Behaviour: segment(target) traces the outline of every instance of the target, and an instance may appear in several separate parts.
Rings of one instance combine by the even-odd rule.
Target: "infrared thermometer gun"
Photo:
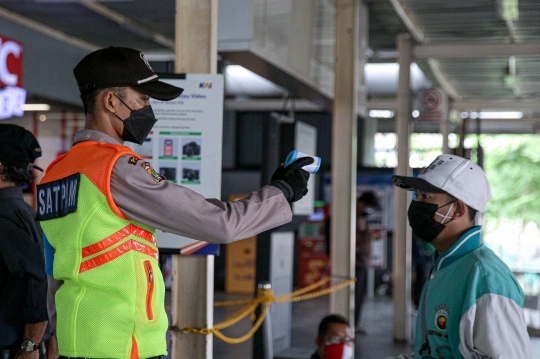
[[[314,161],[312,164],[302,167],[302,169],[312,174],[316,173],[319,169],[320,167],[321,159],[320,158],[316,156],[312,156],[296,150],[292,150],[288,155],[285,162],[285,167],[287,167],[298,159],[304,157],[310,157],[314,159]]]

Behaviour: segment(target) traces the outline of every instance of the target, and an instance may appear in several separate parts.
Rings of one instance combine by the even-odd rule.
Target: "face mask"
[[[408,214],[409,222],[413,232],[421,239],[427,242],[432,242],[445,228],[444,222],[450,217],[448,215],[453,207],[454,201],[437,208],[437,205],[418,201],[412,201],[408,210]],[[438,213],[437,210],[451,204],[452,205],[445,215]],[[434,218],[434,214],[443,217],[443,222],[437,222]]]
[[[323,359],[352,359],[353,353],[353,348],[352,344],[348,343],[341,343],[337,344],[326,344],[324,347],[324,352]]]
[[[121,138],[125,141],[133,142],[138,144],[142,144],[152,129],[157,120],[150,105],[142,107],[141,109],[133,110],[121,99],[115,95],[131,112],[129,117],[123,120],[117,115],[113,113],[119,120],[123,121],[124,129]]]

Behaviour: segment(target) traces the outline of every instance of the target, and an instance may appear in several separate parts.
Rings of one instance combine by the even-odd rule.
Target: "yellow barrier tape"
[[[326,289],[322,289],[312,293],[307,293],[329,282],[331,278],[325,278],[306,287],[285,295],[274,297],[273,292],[267,289],[258,289],[258,295],[255,299],[245,300],[239,300],[216,302],[214,306],[225,306],[245,304],[245,306],[223,321],[217,324],[212,328],[190,328],[184,327],[180,329],[176,327],[170,328],[173,330],[180,330],[186,333],[192,333],[205,335],[212,334],[229,344],[237,344],[245,341],[252,337],[262,324],[272,303],[285,302],[293,302],[310,299],[329,294],[333,292],[344,288],[356,281],[356,277],[345,282]],[[229,337],[220,332],[220,330],[231,326],[237,323],[251,313],[253,320],[255,311],[259,305],[262,305],[261,313],[251,329],[243,336],[236,338]]]
[[[352,279],[338,285],[325,289],[320,290],[316,292],[303,295],[299,295],[292,297],[289,295],[285,295],[274,298],[274,302],[285,302],[289,301],[294,302],[310,299],[329,294],[335,291],[337,291],[349,286],[356,281],[356,277]]]

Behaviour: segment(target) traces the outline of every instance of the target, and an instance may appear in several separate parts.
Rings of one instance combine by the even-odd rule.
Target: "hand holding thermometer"
[[[321,159],[320,158],[316,156],[312,156],[296,150],[292,150],[288,155],[285,162],[285,167],[289,166],[291,163],[295,162],[298,158],[307,157],[313,158],[314,162],[312,164],[302,167],[302,169],[312,174],[316,173],[319,169],[320,167]]]

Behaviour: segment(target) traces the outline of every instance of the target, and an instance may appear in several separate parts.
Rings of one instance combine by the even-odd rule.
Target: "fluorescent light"
[[[466,119],[464,118],[478,119],[476,118],[485,119],[519,119],[523,118],[523,112],[515,111],[484,111],[480,112],[461,112],[460,117]]]
[[[504,112],[500,111],[502,112],[480,112],[479,114],[479,118],[482,119],[519,119],[523,118],[523,112],[513,111]]]
[[[47,104],[24,104],[23,106],[23,110],[26,111],[49,111],[51,108],[51,106]]]
[[[389,110],[369,110],[368,115],[373,118],[393,118],[394,116],[394,112]]]

